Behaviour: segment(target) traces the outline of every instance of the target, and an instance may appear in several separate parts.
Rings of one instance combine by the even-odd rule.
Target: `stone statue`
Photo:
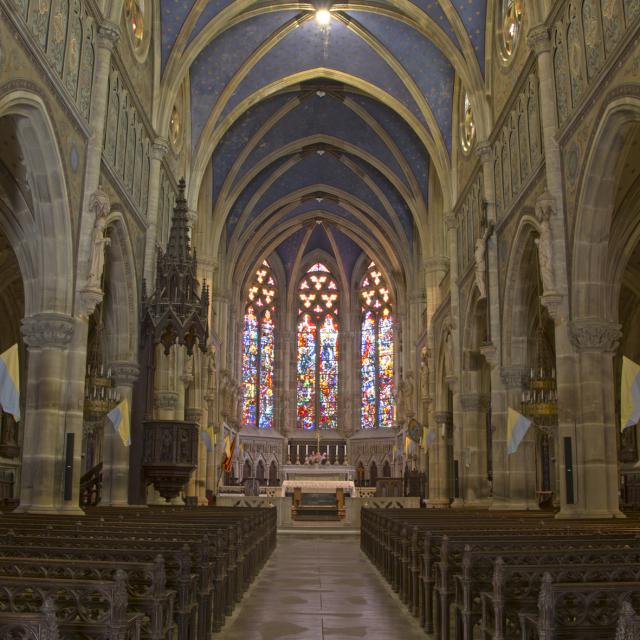
[[[396,420],[399,425],[403,424],[411,417],[416,414],[413,410],[413,395],[414,391],[413,376],[413,372],[408,372],[406,378],[403,378],[399,384],[398,390],[396,396]]]
[[[486,259],[486,249],[487,241],[493,230],[493,225],[491,222],[487,227],[481,237],[476,240],[474,253],[475,259],[475,283],[479,292],[479,299],[485,299],[487,294],[486,287],[486,272],[487,268]]]
[[[429,397],[429,369],[428,365],[429,351],[425,345],[421,351],[420,380],[420,389],[421,401],[424,403],[428,401]]]
[[[452,333],[448,333],[444,346],[445,348],[444,359],[445,357],[445,374],[448,376],[455,376],[454,363],[454,352],[453,337]]]
[[[233,396],[232,398],[233,388],[233,382],[229,371],[225,369],[221,373],[221,411],[223,418],[230,421],[232,418]]]
[[[539,267],[543,286],[543,293],[550,293],[555,291],[555,282],[553,266],[553,254],[551,232],[549,219],[551,211],[549,206],[536,206],[536,217],[539,223],[539,237],[535,240],[538,250]]]
[[[100,185],[91,197],[89,208],[95,213],[95,221],[92,236],[92,244],[91,249],[89,274],[86,286],[87,289],[101,290],[101,279],[104,266],[105,253],[105,248],[110,245],[111,240],[105,234],[107,223],[107,217],[110,211],[110,203],[109,198]]]

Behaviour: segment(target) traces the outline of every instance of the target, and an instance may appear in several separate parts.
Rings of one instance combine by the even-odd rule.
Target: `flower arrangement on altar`
[[[305,457],[305,464],[324,464],[327,459],[327,453],[313,452]]]

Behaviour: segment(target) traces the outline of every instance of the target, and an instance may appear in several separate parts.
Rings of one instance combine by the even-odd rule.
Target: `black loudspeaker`
[[[564,457],[565,473],[566,495],[566,504],[575,504],[574,489],[573,471],[572,450],[572,441],[571,437],[564,437]]]
[[[73,493],[73,469],[74,447],[74,440],[75,434],[69,432],[66,436],[65,456],[64,479],[64,500],[67,501],[72,499]]]

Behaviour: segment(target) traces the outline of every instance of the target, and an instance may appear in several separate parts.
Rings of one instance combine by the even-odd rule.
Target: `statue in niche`
[[[455,376],[454,363],[454,355],[453,340],[453,336],[451,332],[449,332],[445,340],[444,348],[445,348],[444,354],[445,366],[445,376]]]
[[[550,218],[551,210],[550,206],[546,206],[547,203],[542,203],[536,207],[536,217],[539,223],[539,236],[535,241],[538,251],[539,268],[543,286],[543,292],[547,294],[555,291],[555,282],[553,266],[553,254],[550,224]]]
[[[420,380],[420,389],[421,399],[423,403],[428,402],[429,396],[429,365],[428,367],[429,350],[425,345],[421,350]]]
[[[105,234],[107,223],[107,217],[110,211],[110,203],[109,198],[105,191],[99,186],[91,197],[89,208],[95,213],[95,221],[92,235],[92,239],[89,274],[86,286],[86,289],[101,290],[101,280],[104,267],[105,253],[106,247],[110,245],[111,240]]]
[[[234,400],[233,397],[233,384],[234,384],[229,371],[225,369],[221,373],[221,393],[222,415],[224,419],[231,420],[232,418],[232,409]]]
[[[413,395],[414,391],[413,376],[413,372],[408,372],[406,378],[403,378],[400,383],[396,395],[396,419],[399,426],[403,424],[416,413],[413,410]]]
[[[486,282],[486,273],[487,269],[486,254],[487,241],[493,230],[493,223],[490,223],[486,228],[483,235],[476,240],[474,253],[475,259],[475,284],[479,292],[479,299],[483,299],[487,297]]]

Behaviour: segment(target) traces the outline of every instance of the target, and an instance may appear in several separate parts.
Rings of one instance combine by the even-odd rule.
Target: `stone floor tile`
[[[361,551],[358,538],[351,536],[317,536],[305,534],[281,536],[272,557],[238,606],[234,615],[216,637],[222,640],[355,640],[362,637],[368,640],[425,640],[427,636]]]

